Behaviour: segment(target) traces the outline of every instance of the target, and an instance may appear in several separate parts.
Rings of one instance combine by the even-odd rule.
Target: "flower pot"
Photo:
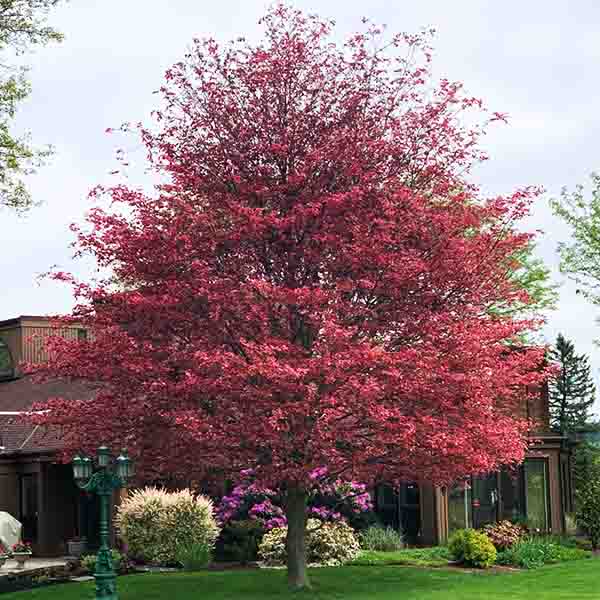
[[[24,569],[26,563],[29,559],[31,557],[31,553],[13,553],[13,557],[17,563],[17,569],[20,570]]]
[[[87,548],[87,539],[82,539],[78,540],[67,540],[67,553],[69,556],[80,557],[86,552]]]

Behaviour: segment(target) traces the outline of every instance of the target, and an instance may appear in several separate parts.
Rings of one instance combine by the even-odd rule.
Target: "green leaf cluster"
[[[22,211],[32,206],[32,199],[24,180],[26,176],[32,173],[45,162],[52,152],[52,147],[35,148],[31,144],[29,135],[16,136],[11,132],[18,105],[30,94],[30,84],[27,78],[27,67],[16,67],[11,61],[14,55],[22,54],[35,46],[44,45],[53,41],[57,42],[63,39],[62,34],[46,24],[48,13],[61,0],[0,0],[0,205]]]
[[[581,294],[596,305],[600,305],[600,174],[592,173],[590,177],[591,191],[588,197],[584,185],[579,185],[571,192],[564,188],[559,199],[552,199],[551,204],[554,214],[563,219],[570,228],[571,240],[567,242],[561,242],[557,245],[561,260],[560,267],[561,271],[578,284],[577,292]]]

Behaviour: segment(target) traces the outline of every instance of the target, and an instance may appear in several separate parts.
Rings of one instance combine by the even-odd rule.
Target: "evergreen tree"
[[[575,354],[574,344],[559,333],[557,338],[556,347],[551,350],[549,358],[561,369],[556,376],[549,381],[549,402],[551,426],[558,431],[565,432],[584,425],[591,418],[590,410],[594,402],[596,389],[591,374],[589,359],[586,355]]]

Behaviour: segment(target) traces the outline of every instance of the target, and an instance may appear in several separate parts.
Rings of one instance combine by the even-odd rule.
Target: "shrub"
[[[459,530],[453,535],[449,542],[449,550],[451,555],[456,561],[466,565],[481,568],[487,568],[491,566],[495,563],[497,555],[496,549],[486,534],[475,530],[467,529],[469,530]]]
[[[204,545],[209,553],[213,550],[219,531],[219,527],[213,515],[212,501],[204,496],[197,496],[189,490],[169,492],[151,486],[134,492],[122,503],[117,512],[116,525],[130,555],[139,560],[156,564],[175,564],[179,562],[179,555],[193,545]]]
[[[600,547],[600,479],[596,479],[589,483],[581,492],[578,499],[578,506],[576,515],[577,523],[587,534],[590,539],[593,549],[596,550]]]
[[[81,558],[81,566],[89,572],[93,574],[95,572],[96,566],[97,555],[86,555]],[[123,558],[121,554],[116,550],[112,549],[111,553],[113,565],[114,570],[117,572],[121,570],[121,565]]]
[[[445,546],[437,546],[435,547],[405,549],[393,552],[383,552],[379,551],[363,550],[358,557],[350,563],[354,565],[379,566],[388,565],[410,565],[428,567],[446,566],[451,558],[448,548]]]
[[[246,563],[258,560],[258,548],[261,540],[265,533],[264,529],[261,522],[256,520],[244,520],[242,521],[230,521],[223,528],[220,536],[217,542],[216,552],[219,558],[223,560],[231,560]]]
[[[526,531],[520,526],[512,523],[509,521],[506,520],[485,526],[483,530],[498,551],[504,550],[514,545],[524,537]]]
[[[322,522],[316,519],[309,519],[307,525],[307,559],[309,563],[317,563],[332,566],[340,565],[355,559],[361,550],[353,529],[342,521],[336,523]],[[286,545],[287,527],[273,529],[265,534],[259,548],[259,558],[267,564],[272,565],[284,564],[286,560]]]
[[[212,557],[211,548],[205,543],[190,543],[180,545],[177,552],[177,560],[181,565],[185,571],[189,571],[191,572],[198,571],[207,567],[211,561]]]
[[[577,536],[577,525],[576,516],[572,513],[565,513],[565,531],[568,536]]]
[[[401,550],[404,546],[402,533],[390,527],[385,528],[377,526],[371,526],[359,534],[360,545],[362,549],[366,550],[390,552]]]
[[[308,503],[309,516],[326,521],[346,520],[354,528],[364,528],[375,521],[371,498],[364,484],[358,482],[337,480],[333,482],[322,480],[327,478],[326,469],[316,469],[313,473],[314,488],[311,492]],[[266,531],[278,527],[284,527],[287,523],[283,508],[283,498],[278,490],[265,487],[256,483],[251,469],[241,473],[241,479],[229,494],[222,498],[217,510],[219,520],[224,524],[234,521],[259,520]]]
[[[514,566],[527,569],[532,569],[540,567],[546,564],[576,560],[590,556],[586,551],[576,548],[562,545],[560,542],[553,538],[537,537],[531,537],[522,540],[513,546],[499,553],[497,561],[500,564]]]

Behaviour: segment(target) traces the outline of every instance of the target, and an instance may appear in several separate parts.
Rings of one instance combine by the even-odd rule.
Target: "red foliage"
[[[488,120],[498,119],[448,80],[434,87],[429,72],[428,34],[395,36],[386,43],[384,33],[369,24],[342,47],[332,42],[332,24],[278,5],[264,18],[265,38],[257,47],[240,40],[222,48],[214,40],[196,41],[192,53],[168,71],[157,130],[141,129],[152,166],[164,179],[153,196],[124,186],[95,190],[93,196],[111,198],[111,208],[91,210],[88,230],[79,232],[79,251],[94,255],[100,267],[114,273],[113,279],[75,287],[80,302],[72,317],[94,331],[88,340],[54,339],[47,375],[80,378],[101,384],[94,402],[51,402],[36,420],[63,426],[70,452],[103,443],[128,446],[146,478],[177,474],[191,479],[213,469],[230,472],[252,467],[262,483],[310,483],[310,472],[325,465],[332,476],[372,481],[378,478],[447,481],[522,459],[527,424],[518,420],[518,404],[526,385],[538,383],[542,349],[508,350],[533,323],[491,313],[490,307],[525,297],[507,277],[513,253],[531,240],[531,235],[515,233],[514,223],[526,214],[535,190],[521,190],[508,197],[484,199],[466,177],[471,166],[484,159],[477,142]]]

